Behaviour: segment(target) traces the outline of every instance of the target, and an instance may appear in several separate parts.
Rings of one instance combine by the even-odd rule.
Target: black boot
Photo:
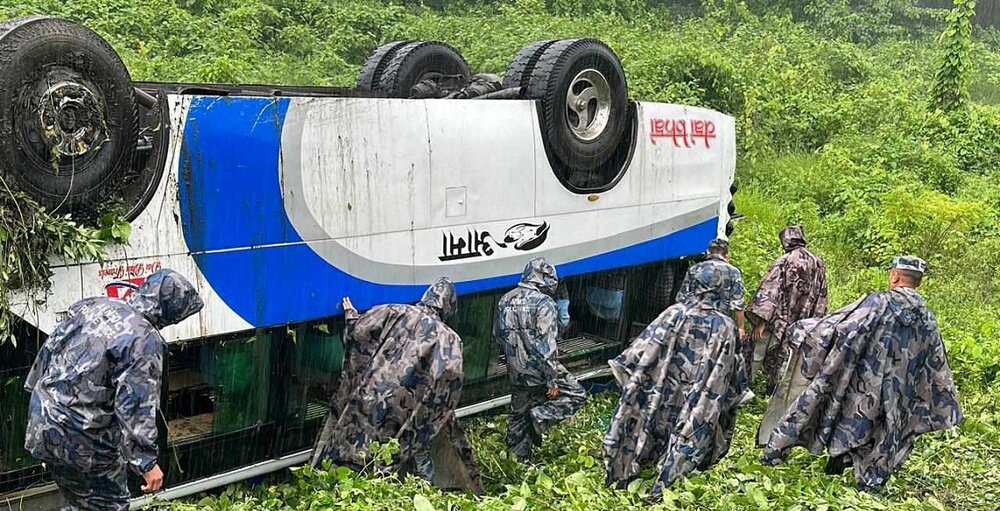
[[[839,456],[830,458],[826,466],[825,471],[826,474],[835,476],[843,474],[846,469],[853,465],[849,456],[850,455],[844,454]]]

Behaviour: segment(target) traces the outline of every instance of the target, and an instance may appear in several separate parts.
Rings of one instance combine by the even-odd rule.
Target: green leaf
[[[769,509],[769,503],[762,489],[755,483],[748,483],[746,489],[747,493],[757,505],[758,509]]]
[[[131,224],[125,221],[121,221],[115,225],[112,229],[112,235],[116,241],[125,242],[129,239],[131,232]]]
[[[933,496],[928,496],[927,501],[935,510],[942,511],[946,511],[945,506],[938,500]]]
[[[429,500],[422,495],[418,494],[413,496],[413,503],[415,511],[436,511],[435,507],[431,504]]]

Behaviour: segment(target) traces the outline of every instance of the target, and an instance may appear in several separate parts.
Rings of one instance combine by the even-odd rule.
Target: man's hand
[[[752,338],[755,342],[763,338],[766,327],[766,323],[762,322],[754,326],[752,333]]]
[[[159,490],[162,486],[164,475],[158,464],[142,476],[145,482],[141,489],[145,492],[154,492]]]
[[[349,310],[352,310],[356,312],[356,308],[353,305],[349,297],[345,296],[342,300],[342,305],[345,312]]]
[[[559,394],[559,388],[557,385],[553,385],[553,386],[547,389],[546,396],[549,399],[555,399]]]
[[[344,311],[344,316],[345,320],[354,320],[359,317],[359,313],[353,305],[349,297],[345,296],[342,300],[342,304]]]
[[[545,391],[545,397],[552,399],[559,397],[559,386],[553,383],[549,389]]]
[[[743,327],[739,327],[738,330],[738,340],[744,340],[747,338],[745,330]]]

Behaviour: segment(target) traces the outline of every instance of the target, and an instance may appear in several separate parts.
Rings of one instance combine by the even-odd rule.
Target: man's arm
[[[825,264],[820,261],[818,272],[819,270],[819,290],[814,312],[814,317],[820,317],[826,315],[828,308],[828,288]]]
[[[783,287],[783,268],[782,259],[779,258],[770,268],[761,281],[746,311],[750,316],[755,325],[751,339],[757,340],[761,339],[769,323],[771,323],[777,310]]]
[[[733,316],[737,326],[739,334],[741,340],[746,337],[745,328],[745,315],[743,310],[734,310]]]
[[[345,324],[343,339],[346,348],[357,348],[365,352],[370,351],[370,346],[380,338],[381,332],[389,316],[390,311],[389,307],[376,307],[361,315],[354,307],[349,298],[345,297],[343,301]]]
[[[548,395],[550,399],[558,395],[557,379],[561,374],[561,366],[558,359],[557,337],[558,333],[558,311],[553,300],[549,299],[541,302],[538,307],[536,321],[536,330],[538,334],[534,348],[537,356],[540,360],[540,370],[543,374],[549,391]]]
[[[734,278],[732,279],[730,299],[730,306],[733,312],[733,316],[738,328],[739,339],[742,340],[746,337],[745,330],[745,318],[744,311],[745,305],[743,296],[745,292],[741,274],[739,270],[734,268]]]
[[[162,483],[162,475],[157,464],[158,453],[156,415],[160,399],[163,348],[165,344],[159,333],[153,330],[129,343],[127,339],[115,346],[111,354],[114,361],[113,378],[115,385],[115,413],[123,432],[124,440],[123,450],[129,463],[146,479],[146,491],[157,491]]]

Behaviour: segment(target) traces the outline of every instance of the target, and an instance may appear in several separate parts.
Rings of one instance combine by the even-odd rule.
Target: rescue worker
[[[759,440],[766,440],[763,459],[768,464],[780,464],[793,446],[805,446],[812,454],[830,453],[827,473],[838,474],[852,464],[857,484],[861,490],[878,491],[892,474],[909,456],[917,436],[924,433],[954,427],[962,421],[962,414],[941,336],[934,316],[917,290],[927,269],[926,262],[914,256],[900,256],[893,259],[888,279],[889,290],[870,294],[824,318],[802,320],[792,326],[788,334],[793,353],[783,378],[769,404]]]
[[[798,320],[824,316],[827,311],[827,291],[826,270],[824,261],[806,248],[807,243],[801,226],[794,225],[784,228],[778,236],[785,254],[776,259],[760,283],[746,312],[754,325],[751,336],[753,351],[744,352],[744,356],[752,360],[751,371],[747,376],[752,385],[756,373],[763,363],[768,396],[773,391],[784,363],[788,357],[786,335],[788,327]]]
[[[203,303],[193,285],[175,271],[165,269],[153,273],[124,301],[103,297],[88,298],[71,305],[67,318],[57,325],[42,347],[26,380],[25,389],[31,392],[25,448],[32,456],[46,464],[70,510],[126,510],[129,505],[126,466],[144,477],[143,491],[152,492],[161,488],[163,475],[158,463],[156,415],[159,404],[163,357],[165,342],[158,329],[177,323],[201,310]]]
[[[416,305],[392,304],[377,306],[360,316],[347,296],[343,301],[346,325],[343,336],[346,353],[341,379],[324,427],[317,440],[311,463],[318,468],[325,460],[360,471],[367,463],[362,458],[372,443],[385,443],[392,439],[399,440],[399,451],[390,464],[376,467],[381,472],[410,472],[444,489],[469,489],[477,493],[482,491],[478,466],[464,431],[458,422],[455,412],[461,395],[463,375],[461,338],[443,321],[456,310],[457,297],[452,280],[442,278],[429,287]]]
[[[690,267],[685,277],[678,295],[677,302],[684,302],[692,292],[691,283],[692,276],[704,271],[711,276],[712,284],[720,289],[720,309],[724,314],[732,316],[735,321],[739,338],[742,342],[745,337],[744,298],[743,300],[744,288],[741,271],[729,263],[729,244],[727,240],[720,238],[710,240],[706,253],[707,259]]]
[[[505,294],[499,301],[497,319],[494,329],[495,338],[502,344],[506,359],[506,366],[511,385],[510,415],[506,440],[509,448],[518,461],[527,461],[534,446],[540,445],[543,433],[557,423],[574,415],[586,401],[586,392],[558,360],[557,338],[558,326],[558,311],[553,296],[557,290],[558,281],[555,267],[544,258],[536,257],[526,265],[517,288]]]
[[[643,331],[621,355],[609,362],[622,393],[603,443],[607,482],[623,488],[638,475],[644,463],[655,460],[659,475],[651,493],[656,497],[667,487],[696,469],[705,470],[720,460],[728,452],[735,425],[737,409],[746,390],[746,375],[734,320],[725,311],[730,299],[726,290],[718,285],[717,266],[699,264],[690,275],[684,301],[668,307]]]

